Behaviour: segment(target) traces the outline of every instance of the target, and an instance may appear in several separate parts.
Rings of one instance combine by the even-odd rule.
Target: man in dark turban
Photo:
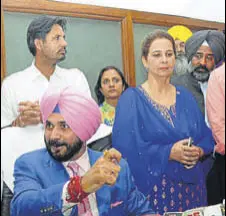
[[[224,61],[225,55],[225,36],[222,32],[214,30],[203,30],[195,33],[190,37],[186,43],[185,48],[186,55],[188,59],[188,73],[182,75],[177,77],[173,77],[171,81],[172,83],[177,85],[181,85],[189,89],[193,94],[203,114],[204,114],[207,125],[209,126],[207,117],[206,106],[205,106],[207,86],[210,75],[210,73]],[[206,163],[205,170],[206,174],[208,173],[207,180],[207,188],[208,204],[211,205],[215,204],[211,200],[217,200],[216,193],[212,189],[214,184],[217,184],[221,182],[216,182],[216,176],[212,168],[213,161],[210,155],[204,162]],[[211,169],[211,172],[207,172]]]
[[[225,36],[222,32],[214,30],[203,30],[195,33],[188,39],[185,46],[185,50],[189,65],[188,66],[188,73],[181,75],[182,76],[172,78],[171,82],[177,85],[181,85],[189,89],[193,94],[196,99],[199,106],[203,114],[205,115],[205,99],[207,83],[211,72],[215,67],[217,65],[224,59],[225,53]]]

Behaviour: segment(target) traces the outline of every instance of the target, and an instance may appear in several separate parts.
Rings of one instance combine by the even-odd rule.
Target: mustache
[[[203,73],[209,73],[210,72],[205,65],[193,65],[191,61],[188,63],[188,72],[190,73],[194,72]]]
[[[49,147],[53,147],[51,146],[56,147],[67,146],[67,143],[63,142],[60,142],[56,140],[50,140],[46,143],[48,143]]]
[[[209,71],[205,65],[200,65],[196,67],[195,66],[194,71],[199,72],[209,72]]]
[[[66,55],[67,51],[66,47],[63,48],[58,51],[60,52],[64,50]]]

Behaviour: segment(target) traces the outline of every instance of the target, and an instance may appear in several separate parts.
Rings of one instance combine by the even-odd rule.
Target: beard
[[[184,55],[186,54],[180,53],[176,56],[176,60],[174,68],[174,74],[177,75],[181,75],[186,73],[188,69],[188,61],[186,56]]]
[[[189,69],[189,71],[191,74],[197,81],[202,82],[207,82],[209,80],[210,74],[210,70],[207,69],[206,66],[203,65],[193,66],[191,62],[190,62],[188,67]]]
[[[48,152],[54,159],[58,161],[63,162],[70,160],[73,156],[80,152],[80,151],[83,146],[83,142],[78,138],[73,144],[69,144],[66,142],[60,142],[56,140],[46,140],[46,137],[44,137],[45,144]],[[52,152],[52,147],[62,147],[63,145],[66,149],[66,151],[63,155]]]
[[[61,62],[61,61],[65,60],[66,56],[67,55],[62,56],[61,58],[57,59],[57,63]]]
[[[179,56],[185,56],[185,52],[181,51],[177,51],[176,55]]]
[[[61,62],[61,61],[65,60],[67,52],[66,48],[64,48],[65,52],[65,53],[61,58],[57,59],[57,63]]]

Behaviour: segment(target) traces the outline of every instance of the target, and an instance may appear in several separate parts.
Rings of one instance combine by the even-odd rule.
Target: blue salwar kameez
[[[156,213],[162,214],[167,211],[181,211],[207,205],[206,189],[205,182],[205,162],[200,161],[191,169],[186,169],[183,164],[169,159],[171,149],[175,142],[191,137],[193,138],[194,144],[202,148],[206,155],[213,151],[214,143],[210,129],[206,126],[204,118],[195,100],[190,92],[182,87],[176,85],[176,103],[169,108],[161,105],[152,100],[145,90],[140,86],[127,89],[120,98],[116,110],[115,122],[113,129],[113,147],[119,150],[128,162],[133,175],[135,183],[139,189],[150,199],[153,209]]]

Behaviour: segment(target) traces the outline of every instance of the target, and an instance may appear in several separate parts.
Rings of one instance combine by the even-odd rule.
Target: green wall
[[[121,43],[121,22],[107,21],[68,17],[67,16],[68,23],[66,33],[66,40],[68,44],[66,59],[58,65],[67,68],[79,68],[86,75],[93,97],[94,95],[94,88],[99,73],[102,68],[108,65],[113,65],[117,67],[121,70],[123,69]],[[33,18],[39,16],[35,14],[8,12],[4,12],[5,30],[6,63],[6,71],[7,75],[22,70],[30,65],[33,58],[28,49],[26,41],[26,33],[29,24]],[[141,61],[141,45],[145,35],[156,29],[168,30],[168,27],[145,24],[140,24],[134,23],[134,45],[135,55],[136,85],[140,85],[145,80],[147,75]]]
[[[86,75],[91,91],[94,97],[94,88],[99,73],[102,68],[108,65],[113,65],[117,67],[121,70],[123,69],[122,61],[121,38],[121,23],[119,22],[94,20],[79,18],[67,17],[68,22],[66,32],[66,40],[68,44],[67,49],[67,55],[65,60],[58,65],[67,68],[79,68]],[[40,15],[10,12],[4,12],[5,43],[6,51],[6,71],[7,75],[11,74],[24,69],[30,65],[33,59],[33,58],[28,49],[26,39],[27,28],[32,19]]]

